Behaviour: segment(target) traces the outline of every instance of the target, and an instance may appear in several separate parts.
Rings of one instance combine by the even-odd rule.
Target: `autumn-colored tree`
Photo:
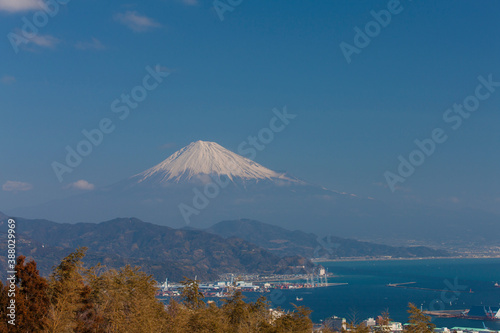
[[[172,297],[166,307],[166,316],[165,316],[167,327],[167,331],[170,333],[183,333],[187,330],[184,329],[188,326],[189,319],[191,312],[184,304],[178,302]]]
[[[409,303],[409,307],[408,312],[410,314],[409,321],[409,325],[405,328],[405,332],[416,333],[430,333],[434,332],[435,325],[431,321],[431,317],[426,315],[412,303]]]
[[[81,318],[80,314],[85,311],[87,306],[83,297],[88,294],[85,290],[85,285],[82,273],[84,269],[82,261],[87,248],[79,248],[74,252],[65,257],[57,267],[55,267],[49,281],[49,289],[50,305],[48,311],[46,332],[57,333],[73,333],[81,324],[77,323]]]
[[[382,312],[381,317],[380,315],[377,319],[377,325],[374,329],[374,332],[386,333],[390,333],[391,329],[390,324],[392,320],[390,317],[389,312],[387,309],[386,311]]]
[[[347,332],[364,333],[369,333],[370,331],[370,330],[366,325],[365,323],[359,323],[357,324],[353,322],[349,322],[348,324],[347,322],[347,330],[343,330],[343,332]]]
[[[222,309],[218,307],[212,302],[207,306],[196,310],[186,309],[189,313],[189,319],[186,326],[186,332],[203,333],[225,333],[232,332],[231,328],[228,323],[223,313]]]
[[[26,256],[19,256],[14,269],[16,271],[15,278],[15,310],[15,325],[7,324],[7,320],[2,320],[0,328],[0,332],[40,332],[44,330],[46,323],[46,315],[49,304],[49,299],[47,293],[48,285],[46,280],[39,275],[36,262],[32,260],[26,263]],[[7,306],[10,301],[8,285],[5,286],[0,283],[0,316],[7,319]]]
[[[346,329],[342,329],[342,332],[351,332],[362,333],[369,332],[369,328],[367,327],[365,323],[359,321],[358,318],[358,313],[355,309],[351,309],[350,321],[346,324]]]
[[[309,317],[310,311],[302,306],[288,313],[277,309],[271,311],[269,302],[264,297],[260,297],[254,302],[245,302],[241,292],[233,285],[231,297],[222,300],[223,304],[220,308],[213,301],[206,304],[203,300],[203,296],[199,290],[198,281],[187,279],[183,280],[184,288],[182,295],[183,302],[179,303],[172,299],[167,307],[166,312],[168,332],[225,333],[282,333],[295,332],[299,333],[312,331],[312,323]]]
[[[11,319],[7,317],[8,310],[7,307],[9,303],[8,290],[8,285],[4,286],[2,282],[0,280],[0,315],[2,319],[1,321],[0,319],[0,333],[7,333],[8,331],[8,325],[7,320]]]
[[[94,305],[98,321],[97,325],[103,332],[131,333],[154,332],[166,332],[167,315],[164,310],[164,306],[155,296],[157,290],[156,283],[151,276],[141,271],[139,267],[132,267],[128,265],[118,270],[113,269],[109,270],[100,269],[97,273],[95,268],[89,270],[86,275],[92,294],[91,298]]]
[[[104,318],[102,316],[98,311],[95,302],[94,293],[90,286],[86,285],[82,288],[80,295],[82,304],[81,308],[77,311],[76,321],[77,325],[75,329],[75,333],[92,333],[101,332],[100,328],[102,328],[104,322]]]
[[[285,314],[281,316],[274,320],[273,325],[276,329],[272,332],[280,333],[293,332],[301,333],[312,332],[313,324],[309,317],[311,311],[305,307],[301,306],[299,307],[294,305],[295,309],[294,311]]]
[[[223,312],[227,319],[232,330],[232,331],[237,332],[243,324],[247,323],[250,315],[249,311],[248,304],[243,301],[244,297],[240,290],[235,290],[232,296],[227,299],[223,300],[224,304],[222,307]]]
[[[199,282],[201,281],[190,279],[184,276],[184,280],[180,282],[183,286],[182,292],[182,296],[184,303],[188,308],[193,309],[197,309],[207,306],[203,300],[204,296],[199,289]]]
[[[7,326],[6,321],[0,322],[0,333],[8,332],[107,333],[131,333],[154,332],[182,333],[186,332],[201,333],[260,333],[311,332],[312,323],[309,317],[311,311],[303,307],[296,307],[294,311],[284,312],[279,309],[271,311],[269,302],[263,296],[254,302],[245,302],[242,293],[234,285],[232,295],[219,307],[213,302],[205,303],[203,295],[199,288],[199,281],[188,279],[183,280],[182,302],[171,300],[167,307],[155,297],[157,290],[156,283],[151,276],[141,271],[139,267],[126,266],[117,270],[113,269],[109,270],[99,265],[88,269],[83,266],[82,260],[85,254],[86,248],[80,248],[63,259],[59,265],[55,267],[48,281],[40,277],[34,261],[25,263],[25,257],[19,257],[16,267],[16,327]],[[5,317],[9,299],[7,287],[0,282],[0,314]]]
[[[15,267],[16,275],[16,283],[20,291],[16,295],[16,303],[17,309],[16,313],[17,321],[17,329],[21,332],[38,332],[44,329],[46,324],[46,314],[49,306],[48,287],[47,281],[39,275],[36,262],[32,260],[25,264],[25,256],[19,256]]]

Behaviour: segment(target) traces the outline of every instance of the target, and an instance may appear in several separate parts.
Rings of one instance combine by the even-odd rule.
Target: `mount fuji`
[[[203,181],[207,176],[226,177],[231,181],[260,181],[264,180],[275,181],[296,181],[284,175],[271,170],[251,160],[236,154],[226,149],[215,142],[198,141],[192,143],[176,152],[159,164],[131,178],[140,183],[146,183],[160,185],[170,183],[192,182],[199,180]]]
[[[136,217],[149,222],[172,227],[207,228],[220,221],[246,218],[263,221],[289,229],[297,229],[322,235],[331,234],[338,236],[385,242],[399,240],[433,240],[437,243],[463,238],[466,233],[469,241],[498,241],[494,236],[500,232],[498,216],[478,211],[450,211],[434,207],[424,207],[416,204],[394,207],[377,200],[332,190],[305,182],[290,175],[271,170],[249,159],[232,152],[214,142],[196,141],[176,152],[160,163],[123,181],[83,194],[49,202],[38,206],[22,208],[9,212],[13,216],[21,216],[27,218],[42,218],[62,222],[97,222],[118,217]]]

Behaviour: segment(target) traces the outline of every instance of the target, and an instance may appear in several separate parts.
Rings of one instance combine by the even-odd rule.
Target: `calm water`
[[[500,306],[500,288],[494,288],[494,282],[500,282],[500,259],[443,259],[441,260],[378,261],[335,262],[323,263],[336,277],[330,278],[328,282],[348,282],[347,286],[341,286],[292,291],[278,291],[267,295],[274,305],[284,308],[291,308],[291,302],[309,307],[313,311],[312,319],[316,322],[333,315],[351,318],[353,311],[357,313],[356,317],[363,319],[376,316],[386,309],[390,312],[391,318],[397,321],[405,322],[408,317],[406,310],[409,301],[424,309],[445,310],[466,309],[474,305]],[[483,328],[482,322],[459,319],[448,319],[434,318],[433,322],[439,327],[447,327],[462,326]],[[439,291],[396,288],[386,287],[387,283],[404,283],[407,282],[417,282],[408,286],[452,291],[447,292]],[[485,322],[488,328],[500,330],[500,322]],[[296,296],[304,298],[301,302],[296,301]],[[472,289],[473,293],[468,293]]]

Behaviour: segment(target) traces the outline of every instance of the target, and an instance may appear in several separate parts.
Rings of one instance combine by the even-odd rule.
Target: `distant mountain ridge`
[[[321,238],[313,234],[300,231],[292,231],[273,225],[247,219],[220,222],[205,230],[201,230],[190,228],[178,229],[147,223],[135,218],[118,218],[97,224],[91,223],[63,224],[41,219],[35,220],[16,218],[16,235],[18,255],[24,255],[35,259],[42,274],[48,275],[53,267],[65,256],[79,247],[89,247],[85,262],[89,265],[101,263],[109,267],[116,268],[129,264],[139,266],[159,280],[167,278],[178,282],[185,276],[192,277],[197,276],[203,280],[215,279],[222,273],[284,273],[306,271],[314,266],[307,258],[321,258],[330,259],[346,257],[386,256],[406,258],[425,257],[442,257],[450,255],[446,251],[420,247],[393,247],[330,236]],[[0,251],[6,251],[7,216],[0,212],[0,238],[4,239],[0,244]],[[6,257],[0,257],[0,269],[6,272]]]
[[[47,275],[50,271],[63,257],[76,249],[84,246],[90,248],[84,262],[92,266],[99,262],[110,267],[118,268],[126,264],[138,265],[161,281],[166,278],[179,282],[184,276],[192,278],[196,276],[202,279],[214,279],[223,273],[276,273],[285,272],[297,266],[312,267],[312,263],[303,258],[297,257],[282,258],[244,240],[237,238],[228,239],[200,230],[180,230],[148,223],[135,218],[120,218],[96,224],[92,223],[62,224],[44,220],[31,220],[16,218],[16,234],[18,242],[18,255],[32,256],[39,265],[42,274]],[[6,220],[2,219],[0,224],[4,241],[6,236]],[[5,257],[0,257],[0,265],[5,269]],[[7,242],[2,241],[1,250]]]
[[[237,237],[257,245],[279,256],[288,256],[299,255],[308,258],[314,258],[335,259],[349,257],[384,257],[388,256],[396,258],[439,257],[447,257],[451,254],[444,250],[438,250],[423,246],[415,247],[396,247],[342,238],[329,235],[321,237],[311,233],[306,233],[298,230],[292,231],[276,226],[257,221],[245,219],[230,221],[222,221],[205,230],[209,232],[228,238],[231,237]]]

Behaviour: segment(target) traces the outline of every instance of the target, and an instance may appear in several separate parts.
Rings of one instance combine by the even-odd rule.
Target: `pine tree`
[[[85,309],[85,302],[83,298],[85,285],[82,273],[84,269],[82,259],[85,255],[87,248],[78,248],[76,251],[70,254],[62,260],[60,264],[56,267],[51,275],[49,282],[49,290],[50,306],[48,311],[46,332],[57,333],[73,333],[79,325],[78,321],[80,316],[78,315]]]
[[[434,332],[435,325],[431,323],[431,317],[426,315],[412,303],[409,303],[409,307],[408,312],[410,314],[409,321],[409,325],[405,328],[405,332],[416,333],[430,333]]]
[[[111,269],[107,271],[95,273],[95,271],[91,269],[87,276],[89,282],[89,286],[92,291],[92,302],[94,302],[97,318],[99,318],[99,328],[106,332],[129,333],[156,332],[165,332],[168,319],[168,314],[164,311],[164,306],[155,296],[157,291],[156,284],[152,276],[140,271],[140,267],[132,267],[128,265],[118,270]]]
[[[239,327],[243,324],[248,322],[249,314],[248,304],[243,301],[244,297],[240,290],[236,290],[230,298],[222,300],[225,303],[222,308],[224,314],[228,319],[230,327],[236,332],[238,331]]]
[[[299,306],[294,305],[295,308],[294,311],[285,314],[274,320],[273,325],[276,329],[274,332],[280,333],[293,332],[301,333],[312,332],[313,324],[309,317],[311,310],[308,309],[302,306],[298,307]]]
[[[204,296],[199,289],[199,280],[194,280],[184,277],[184,280],[180,283],[184,286],[182,290],[182,296],[185,304],[188,308],[193,309],[198,309],[207,305],[203,302]]]

